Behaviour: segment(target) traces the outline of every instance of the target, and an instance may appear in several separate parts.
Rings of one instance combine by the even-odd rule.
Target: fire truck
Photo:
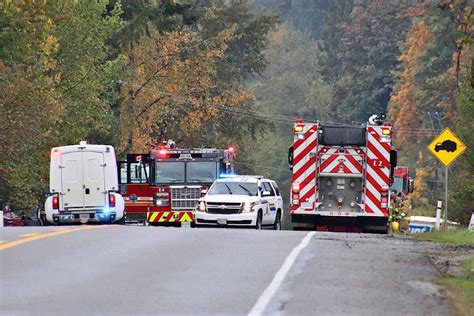
[[[174,141],[168,141],[147,153],[141,154],[127,154],[126,161],[119,161],[120,183],[120,189],[125,201],[125,209],[128,222],[142,222],[146,224],[177,225],[184,223],[192,223],[194,219],[194,210],[201,195],[217,178],[233,174],[235,166],[234,161],[236,156],[234,146],[226,149],[206,148],[175,148]]]
[[[291,205],[291,218],[293,223],[307,223],[313,225],[318,230],[351,231],[386,231],[389,212],[389,188],[392,181],[393,173],[397,158],[397,152],[391,148],[392,134],[392,126],[380,119],[361,125],[326,124],[318,122],[309,123],[298,120],[294,125],[294,140],[289,152],[289,161],[292,172],[290,199]]]
[[[412,193],[414,188],[414,184],[413,186],[414,180],[410,177],[409,168],[410,167],[404,166],[398,166],[394,168],[393,178],[393,182],[390,187],[390,191],[394,191],[397,195],[401,193],[401,192],[406,193]]]

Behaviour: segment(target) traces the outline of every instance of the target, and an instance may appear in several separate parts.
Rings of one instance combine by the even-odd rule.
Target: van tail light
[[[58,195],[54,195],[52,198],[52,208],[55,209],[59,209],[59,197]]]
[[[389,192],[385,191],[381,193],[381,208],[388,208],[388,193]]]
[[[115,207],[116,203],[115,195],[113,194],[109,194],[109,207]]]

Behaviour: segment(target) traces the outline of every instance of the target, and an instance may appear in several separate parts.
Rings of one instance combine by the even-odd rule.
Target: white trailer
[[[79,145],[72,145],[52,148],[51,152],[50,175],[50,184],[49,195],[45,203],[46,220],[52,224],[71,223],[91,223],[95,222],[108,223],[117,222],[124,223],[124,199],[119,193],[117,166],[114,147],[107,145],[91,145],[82,140]]]

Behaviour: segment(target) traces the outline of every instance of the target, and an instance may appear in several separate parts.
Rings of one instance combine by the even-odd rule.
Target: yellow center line
[[[29,233],[27,234],[23,234],[19,236],[21,237],[30,237],[35,236],[41,234],[39,233]]]
[[[70,228],[64,227],[62,228],[56,228],[52,230],[54,231],[61,231],[70,230]]]
[[[85,230],[89,230],[102,227],[108,227],[104,225],[105,226],[82,226],[78,228],[71,229],[52,232],[41,234],[39,234],[25,238],[9,242],[2,244],[0,244],[0,251],[13,247],[18,245],[45,238],[50,237],[56,236],[69,233]]]

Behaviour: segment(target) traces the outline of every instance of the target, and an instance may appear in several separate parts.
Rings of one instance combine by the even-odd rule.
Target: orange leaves
[[[418,62],[417,60],[426,50],[428,44],[432,39],[432,35],[430,31],[426,25],[420,21],[416,21],[413,25],[407,38],[406,43],[408,46],[408,50],[405,54],[400,56],[398,60],[405,62],[409,68],[414,66]]]
[[[191,135],[197,130],[202,128],[207,124],[211,124],[219,115],[217,106],[227,105],[231,106],[240,104],[246,100],[252,99],[254,96],[244,91],[224,89],[216,79],[216,72],[217,62],[222,58],[227,47],[227,40],[232,37],[232,31],[221,32],[217,37],[206,40],[201,40],[197,34],[186,30],[164,34],[160,34],[155,30],[151,30],[149,37],[145,36],[134,46],[128,52],[129,64],[123,80],[121,92],[124,102],[121,112],[121,141],[120,150],[125,152],[147,150],[163,138],[177,137]]]
[[[398,58],[404,63],[404,69],[401,75],[401,82],[397,93],[391,96],[391,103],[388,109],[389,116],[391,117],[396,129],[402,129],[407,126],[412,127],[421,127],[425,116],[424,111],[417,103],[416,96],[418,89],[415,79],[416,72],[420,57],[424,54],[432,38],[432,36],[427,26],[422,22],[419,21],[414,23],[407,37],[406,42],[408,48],[406,52]],[[416,137],[407,133],[397,133],[396,140],[399,145],[403,144],[407,146],[414,143]]]

